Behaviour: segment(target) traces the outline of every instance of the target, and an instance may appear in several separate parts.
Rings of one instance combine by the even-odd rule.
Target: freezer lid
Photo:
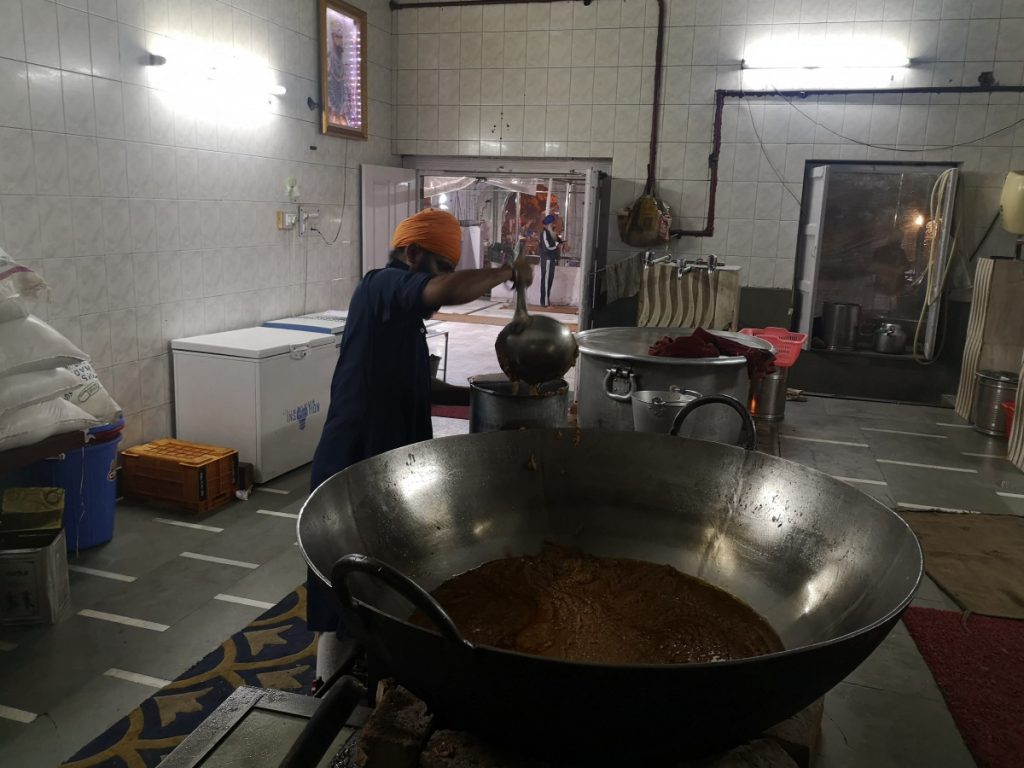
[[[323,311],[306,314],[301,316],[303,318],[307,318],[332,321],[340,321],[344,322],[347,319],[349,312],[348,310],[323,310]]]
[[[317,333],[340,334],[345,330],[345,319],[327,319],[309,316],[283,318],[278,320],[264,322],[264,327],[305,331]]]
[[[200,352],[240,358],[261,359],[289,353],[297,349],[318,347],[335,343],[334,335],[326,333],[263,327],[254,327],[243,329],[172,340],[171,344],[172,350]]]

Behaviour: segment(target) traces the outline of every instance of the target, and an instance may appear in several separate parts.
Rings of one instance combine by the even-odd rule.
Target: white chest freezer
[[[328,333],[258,327],[172,340],[176,426],[179,439],[237,448],[241,461],[253,463],[255,479],[261,483],[310,462],[319,439],[329,406],[331,378],[338,359],[335,335]]]

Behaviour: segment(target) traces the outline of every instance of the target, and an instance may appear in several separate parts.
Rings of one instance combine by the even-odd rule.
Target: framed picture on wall
[[[366,78],[365,44],[367,19],[366,12],[338,0],[319,0],[319,14],[321,77],[322,133],[360,139],[367,139]]]

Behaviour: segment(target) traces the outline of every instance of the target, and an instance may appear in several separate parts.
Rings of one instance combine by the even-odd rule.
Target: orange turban
[[[402,221],[395,230],[391,242],[392,248],[400,248],[414,244],[443,258],[455,265],[460,261],[462,233],[458,220],[450,213],[437,209],[426,209]]]

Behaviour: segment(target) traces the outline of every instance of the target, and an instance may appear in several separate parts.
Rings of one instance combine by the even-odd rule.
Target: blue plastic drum
[[[75,552],[109,542],[113,538],[117,477],[117,452],[124,423],[123,419],[118,423],[90,429],[91,442],[83,448],[39,462],[28,469],[29,481],[34,485],[64,488],[65,493],[64,522],[68,551]]]

